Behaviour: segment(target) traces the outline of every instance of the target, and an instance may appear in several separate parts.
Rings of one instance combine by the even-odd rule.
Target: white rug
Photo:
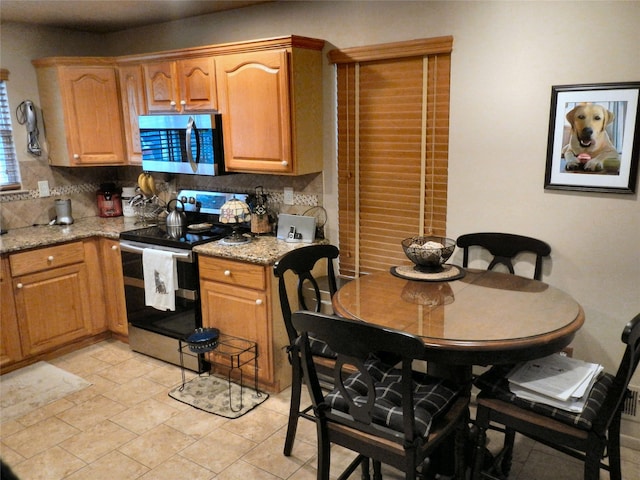
[[[232,419],[240,417],[262,403],[270,397],[267,393],[257,391],[245,385],[241,390],[241,386],[233,382],[229,383],[226,379],[220,378],[214,375],[200,375],[169,392],[170,397],[199,409],[221,416]],[[242,397],[240,394],[242,389]]]
[[[39,362],[34,364],[6,374],[0,377],[0,417],[3,422],[12,419],[23,416],[40,407],[60,399],[69,394],[85,388],[92,384],[79,377],[54,366],[46,362]]]

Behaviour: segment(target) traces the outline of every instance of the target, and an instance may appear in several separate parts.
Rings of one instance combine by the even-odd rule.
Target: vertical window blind
[[[333,51],[328,54],[337,69],[338,179],[340,275],[351,276],[382,270],[407,261],[400,244],[402,239],[419,234],[446,235],[450,72],[452,37],[436,38]]]
[[[13,140],[11,118],[11,111],[9,105],[6,84],[8,77],[8,71],[4,69],[0,69],[0,191],[11,190],[15,190],[20,188],[20,177],[19,166]]]

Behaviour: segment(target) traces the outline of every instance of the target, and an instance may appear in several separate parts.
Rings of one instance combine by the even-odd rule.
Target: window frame
[[[329,51],[329,61],[336,65],[337,94],[338,218],[340,257],[340,275],[353,276],[385,269],[407,261],[400,245],[401,238],[419,234],[446,235],[446,224],[451,57],[453,36],[431,38]],[[394,125],[398,120],[397,115],[407,114],[412,129],[403,133],[413,150],[407,162],[412,162],[411,177],[409,192],[404,192],[412,201],[404,201],[405,209],[400,202],[391,203],[385,212],[385,206],[372,197],[371,190],[376,181],[367,168],[379,168],[386,175],[404,168],[398,148],[382,153],[389,158],[375,158],[371,151],[384,151],[385,147],[371,142],[367,131],[360,135],[361,131],[373,124],[385,135],[397,137],[397,132],[405,129]],[[411,105],[392,110],[393,119],[388,121],[389,111],[377,105],[367,113],[368,103],[361,107],[360,89],[376,89],[378,85],[371,86],[372,82],[379,82],[382,89],[388,88],[387,94],[398,95],[393,88],[405,89],[404,78],[392,70],[410,65],[410,75],[418,75],[409,88],[422,87],[422,93],[412,93],[416,106],[411,113]],[[380,65],[382,74],[367,77],[366,69]],[[388,186],[378,180],[378,185],[389,199]],[[387,220],[372,220],[374,211]],[[361,69],[365,76],[364,80],[360,80]],[[391,226],[385,231],[385,221]],[[384,65],[388,67],[386,79]]]
[[[2,84],[0,91],[0,148],[5,151],[3,155],[0,159],[0,171],[12,173],[6,173],[6,181],[2,181],[2,177],[0,177],[0,192],[6,192],[20,190],[22,187],[19,161],[15,147],[15,141],[13,135],[13,128],[11,114],[11,110],[8,95],[7,82],[9,78],[9,71],[0,67],[0,84]]]

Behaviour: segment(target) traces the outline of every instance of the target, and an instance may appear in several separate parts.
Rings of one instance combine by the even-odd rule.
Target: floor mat
[[[84,389],[92,384],[73,374],[42,361],[0,376],[0,417],[2,422],[23,416],[40,407],[60,399],[69,394]]]
[[[213,375],[198,376],[169,392],[169,396],[177,400],[202,410],[231,419],[240,417],[267,400],[269,395],[246,386],[241,389],[240,385],[233,382],[229,383],[226,378],[221,378]],[[242,389],[242,397],[240,394]]]

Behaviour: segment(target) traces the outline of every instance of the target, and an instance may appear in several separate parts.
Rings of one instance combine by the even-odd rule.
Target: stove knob
[[[196,202],[196,201],[195,197],[190,197],[189,196],[188,203],[193,204],[197,203]]]

